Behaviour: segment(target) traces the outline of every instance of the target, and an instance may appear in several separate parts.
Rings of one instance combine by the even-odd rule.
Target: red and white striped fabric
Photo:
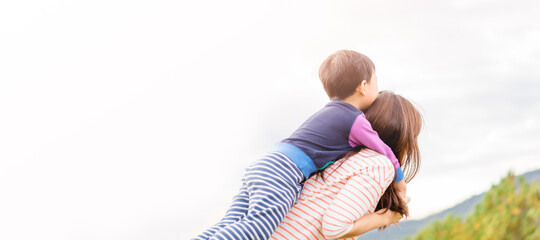
[[[306,181],[300,197],[270,239],[298,239],[302,240],[311,239],[337,239],[349,232],[352,228],[355,221],[364,215],[373,212],[380,198],[386,189],[391,183],[394,177],[395,169],[391,162],[387,157],[369,149],[364,149],[348,159],[340,159],[323,171],[325,175],[314,175]]]

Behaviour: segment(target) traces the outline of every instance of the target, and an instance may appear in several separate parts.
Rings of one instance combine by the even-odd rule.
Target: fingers
[[[407,196],[406,195],[403,199],[407,204],[411,201],[411,198]]]
[[[398,195],[403,199],[406,197],[406,193],[404,192],[399,192],[398,190]]]
[[[394,222],[393,220],[394,224],[395,224],[399,223],[403,217],[403,215],[399,213],[396,212],[394,215]]]

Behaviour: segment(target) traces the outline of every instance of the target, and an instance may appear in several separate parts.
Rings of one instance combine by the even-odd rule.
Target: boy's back
[[[324,167],[329,161],[337,159],[342,155],[351,150],[355,146],[351,146],[349,138],[353,124],[362,111],[351,105],[342,101],[332,101],[319,111],[306,120],[290,137],[282,140],[297,147],[309,156],[315,165],[317,169]]]

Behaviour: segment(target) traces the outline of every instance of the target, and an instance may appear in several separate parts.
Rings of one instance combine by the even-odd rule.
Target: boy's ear
[[[366,95],[366,88],[367,80],[362,80],[361,82],[356,89],[356,92],[361,95],[364,96]]]

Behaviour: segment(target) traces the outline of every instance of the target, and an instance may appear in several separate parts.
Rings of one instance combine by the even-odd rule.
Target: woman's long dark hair
[[[422,126],[422,118],[420,114],[412,104],[406,99],[389,91],[382,91],[371,106],[365,112],[365,116],[379,136],[393,151],[398,160],[405,175],[403,181],[409,182],[417,174],[420,164],[420,154],[417,141],[417,138]],[[402,198],[397,193],[395,186],[396,176],[393,181],[389,186],[381,197],[376,207],[375,211],[382,209],[389,209],[408,217],[408,209],[406,204]],[[347,158],[357,153],[360,149],[357,148],[343,156]]]

